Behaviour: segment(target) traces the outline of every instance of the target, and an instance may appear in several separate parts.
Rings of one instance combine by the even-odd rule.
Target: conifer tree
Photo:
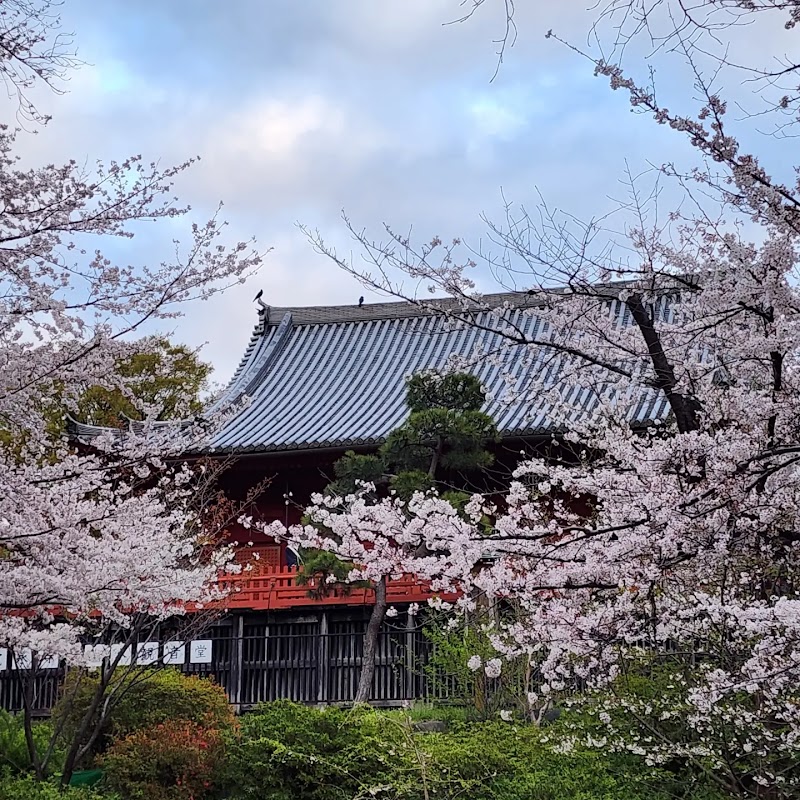
[[[389,493],[407,501],[416,493],[437,492],[457,508],[469,498],[465,492],[463,474],[489,467],[493,461],[493,454],[485,448],[488,443],[497,439],[497,430],[491,417],[481,411],[485,401],[485,393],[478,378],[466,373],[435,374],[425,372],[409,377],[407,384],[406,403],[410,413],[405,423],[392,432],[376,454],[365,455],[349,451],[333,465],[335,478],[326,488],[326,494],[334,498],[360,496],[375,500]],[[336,587],[355,585],[347,579],[355,567],[353,563],[342,558],[335,535],[329,531],[324,531],[324,548],[304,549],[302,553],[304,568],[299,580],[306,583],[314,577],[318,593],[322,594]],[[387,611],[387,573],[365,583],[374,587],[375,601],[364,637],[362,668],[355,702],[368,702],[370,694],[378,639]],[[415,545],[419,556],[426,555],[425,545],[421,542]],[[406,543],[401,546],[406,550],[412,546]]]

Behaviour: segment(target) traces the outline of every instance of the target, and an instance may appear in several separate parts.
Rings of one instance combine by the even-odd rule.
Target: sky
[[[504,24],[502,2],[488,0],[468,22],[447,25],[465,12],[458,0],[139,0],[66,0],[62,15],[85,65],[71,76],[64,95],[36,92],[37,104],[54,119],[23,145],[26,160],[119,159],[134,152],[167,165],[199,154],[202,159],[177,182],[180,198],[192,205],[192,216],[176,226],[153,226],[139,232],[124,256],[138,263],[157,262],[192,220],[205,221],[222,200],[231,241],[256,237],[260,250],[270,250],[258,275],[210,301],[185,308],[185,316],[167,330],[174,339],[202,349],[202,357],[214,365],[216,381],[227,381],[241,356],[257,318],[252,296],[263,288],[265,301],[275,306],[356,303],[363,293],[369,301],[381,301],[311,248],[297,224],[316,229],[343,252],[359,257],[340,220],[342,211],[375,238],[381,238],[384,222],[400,232],[412,229],[419,240],[460,237],[475,247],[486,233],[480,216],[500,217],[504,198],[532,208],[542,196],[549,205],[586,218],[607,212],[624,192],[620,182],[627,164],[635,172],[669,161],[690,162],[690,148],[678,135],[632,112],[625,96],[594,75],[591,64],[545,33],[550,29],[582,46],[593,17],[590,0],[530,0],[517,3],[518,37],[496,76],[496,44]],[[669,94],[686,77],[665,61],[658,88]],[[765,42],[750,30],[742,46],[758,50]],[[488,274],[480,273],[482,289],[492,289]]]

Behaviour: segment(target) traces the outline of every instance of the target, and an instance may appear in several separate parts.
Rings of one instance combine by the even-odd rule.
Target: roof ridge
[[[286,314],[292,314],[294,326],[333,323],[339,323],[420,317],[450,312],[467,314],[493,310],[507,304],[510,310],[527,310],[541,307],[553,296],[570,295],[576,287],[568,285],[543,288],[523,289],[500,292],[477,293],[473,296],[467,295],[442,297],[394,299],[387,302],[328,305],[288,306],[269,306],[260,301],[259,318],[254,337],[261,331],[277,326]],[[619,292],[637,282],[637,278],[613,280],[609,282],[589,284],[593,290],[616,296]]]
[[[357,322],[430,316],[444,312],[463,313],[473,313],[497,307],[507,303],[515,309],[537,308],[541,305],[541,300],[532,300],[526,291],[491,293],[472,298],[437,297],[424,300],[395,300],[388,302],[345,305],[284,306],[271,306],[269,318],[266,322],[266,327],[275,327],[286,314],[292,315],[294,325],[304,325]]]

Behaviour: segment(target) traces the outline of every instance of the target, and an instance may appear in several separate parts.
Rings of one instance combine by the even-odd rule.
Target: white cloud
[[[473,102],[468,109],[473,122],[473,134],[479,139],[493,139],[508,140],[518,134],[526,126],[531,110],[528,105],[523,113],[521,104],[517,103],[505,102],[501,99],[484,95]]]
[[[577,2],[517,3],[519,38],[494,83],[490,83],[496,60],[494,40],[503,32],[503,3],[487,0],[473,20],[462,25],[442,26],[465,11],[460,0],[234,0],[226,5],[209,0],[72,1],[63,7],[88,65],[74,75],[65,97],[42,94],[44,108],[55,119],[39,136],[26,138],[23,148],[29,162],[120,158],[135,152],[167,164],[199,153],[203,159],[177,182],[178,194],[197,209],[192,218],[202,221],[223,198],[233,240],[257,236],[262,247],[275,246],[259,277],[189,311],[174,336],[195,345],[208,340],[207,354],[225,379],[238,361],[256,318],[251,299],[260,287],[274,305],[355,302],[363,290],[310,248],[293,224],[298,220],[317,227],[346,254],[353,245],[342,229],[338,214],[343,207],[377,239],[384,221],[405,232],[412,225],[419,238],[463,236],[475,246],[483,231],[478,214],[501,215],[500,186],[510,200],[535,204],[537,188],[551,204],[585,217],[607,212],[627,157],[635,171],[648,163],[684,159],[689,150],[679,135],[631,113],[625,98],[592,75],[592,67],[557,42],[543,40],[548,27],[580,44],[593,13]],[[136,263],[157,263],[186,228],[180,219],[175,227],[155,226],[143,229],[122,256]],[[675,73],[656,76],[668,96]]]
[[[293,101],[269,98],[255,101],[243,111],[235,111],[224,119],[209,133],[217,152],[245,153],[254,158],[265,156],[269,161],[296,157],[302,148],[304,139],[319,136],[339,138],[345,127],[344,115],[341,109],[319,96],[310,96]]]

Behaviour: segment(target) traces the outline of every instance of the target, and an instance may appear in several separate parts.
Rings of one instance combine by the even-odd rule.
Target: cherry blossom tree
[[[344,496],[314,495],[307,511],[307,524],[294,526],[287,531],[279,521],[264,528],[267,533],[278,538],[286,538],[296,547],[311,548],[331,553],[352,566],[343,579],[351,583],[369,582],[375,588],[376,600],[365,637],[363,660],[355,702],[369,702],[378,634],[385,617],[398,613],[387,604],[387,581],[409,574],[436,576],[430,587],[435,594],[442,587],[452,587],[455,583],[442,568],[443,556],[452,541],[469,548],[473,559],[478,557],[480,545],[470,539],[471,528],[451,503],[433,494],[416,493],[411,500],[402,500],[396,496],[375,499],[375,484],[364,484],[357,492]]]
[[[365,583],[373,588],[375,596],[363,641],[362,666],[354,701],[361,704],[370,700],[380,631],[386,618],[397,612],[388,606],[387,581],[407,574],[436,573],[436,580],[451,587],[440,570],[431,569],[448,553],[446,541],[431,549],[425,532],[429,523],[413,519],[420,513],[453,527],[452,535],[468,529],[459,510],[469,499],[452,478],[491,465],[494,456],[484,447],[497,436],[493,419],[481,411],[486,395],[478,380],[472,375],[457,373],[442,376],[435,373],[418,373],[407,380],[406,403],[410,413],[405,423],[393,431],[375,455],[347,453],[333,465],[336,478],[323,493],[314,496],[305,524],[284,529],[279,522],[266,526],[267,533],[286,540],[304,553],[302,581],[313,579],[322,584],[317,591],[342,584]]]
[[[674,181],[682,195],[671,214],[659,216],[660,183],[648,188],[633,174],[614,230],[606,221],[584,222],[542,206],[535,215],[509,203],[503,222],[488,222],[494,253],[462,253],[460,242],[416,244],[388,229],[388,239],[376,242],[352,225],[369,266],[344,260],[313,232],[314,245],[371,287],[412,301],[459,324],[503,332],[516,357],[536,367],[524,386],[510,386],[549,399],[554,448],[565,456],[521,462],[499,511],[477,497],[473,503],[493,519],[492,546],[498,557],[488,564],[462,529],[456,544],[445,508],[433,519],[420,507],[413,517],[442,558],[422,573],[455,579],[464,588],[516,600],[524,615],[494,638],[500,655],[529,658],[541,671],[541,696],[559,697],[578,687],[596,691],[589,708],[600,726],[588,736],[589,744],[639,753],[653,763],[688,763],[706,772],[730,794],[746,797],[796,797],[800,791],[800,534],[799,412],[800,297],[798,267],[800,188],[795,169],[773,174],[735,132],[751,120],[732,120],[718,76],[741,67],[727,47],[733,26],[756,16],[793,28],[800,12],[798,3],[698,0],[695,4],[613,0],[600,22],[611,20],[618,43],[645,37],[688,66],[699,103],[685,98],[682,112],[661,105],[647,75],[640,81],[619,62],[624,49],[590,59],[595,73],[629,98],[632,108],[685,137],[700,157],[688,170],[665,164],[657,181]],[[781,135],[796,118],[793,96],[779,82],[796,80],[797,62],[789,53],[780,71],[748,67],[762,81],[759,99],[782,120]],[[517,299],[497,307],[475,288],[476,268],[482,262]],[[453,309],[404,294],[398,272],[461,301]],[[591,497],[590,510],[577,514],[559,497]],[[639,692],[637,681],[661,676],[660,691]],[[523,324],[534,315],[539,326]]]
[[[40,112],[28,96],[28,91],[37,84],[43,84],[60,94],[71,70],[80,65],[73,47],[72,36],[61,30],[60,7],[61,3],[57,0],[4,0],[0,6],[0,38],[4,44],[2,58],[0,62],[0,74],[10,95],[17,103],[17,114],[22,122],[43,123],[49,118]]]
[[[155,425],[148,416],[153,410],[138,404],[144,421],[137,430],[93,439],[92,448],[76,447],[64,431],[55,443],[48,423],[52,396],[74,411],[88,385],[121,392],[136,403],[135,379],[114,368],[119,362],[147,352],[152,342],[135,338],[144,325],[178,316],[185,302],[205,299],[258,268],[261,258],[251,242],[223,243],[224,223],[217,217],[189,228],[189,242],[160,263],[138,267],[116,262],[104,254],[104,244],[114,237],[132,237],[137,222],[176,221],[189,211],[173,197],[172,180],[192,162],[165,168],[136,156],[90,168],[77,161],[24,168],[14,150],[24,133],[0,125],[0,427],[5,445],[0,451],[0,641],[20,666],[54,659],[72,665],[85,665],[84,638],[114,628],[125,637],[148,625],[202,606],[219,595],[214,582],[228,553],[212,547],[216,536],[208,521],[208,473],[174,460],[199,442],[219,420],[204,420],[181,427]],[[45,120],[25,99],[25,90],[38,81],[57,84],[73,62],[59,39],[58,5],[44,0],[4,0],[0,4],[0,75],[20,98],[20,113],[29,121]],[[37,774],[45,770],[32,742],[30,700],[26,693],[26,729]],[[69,750],[65,781],[80,757],[83,743],[76,740]],[[108,699],[101,691],[95,701],[107,711]],[[107,664],[109,675],[119,661]]]

